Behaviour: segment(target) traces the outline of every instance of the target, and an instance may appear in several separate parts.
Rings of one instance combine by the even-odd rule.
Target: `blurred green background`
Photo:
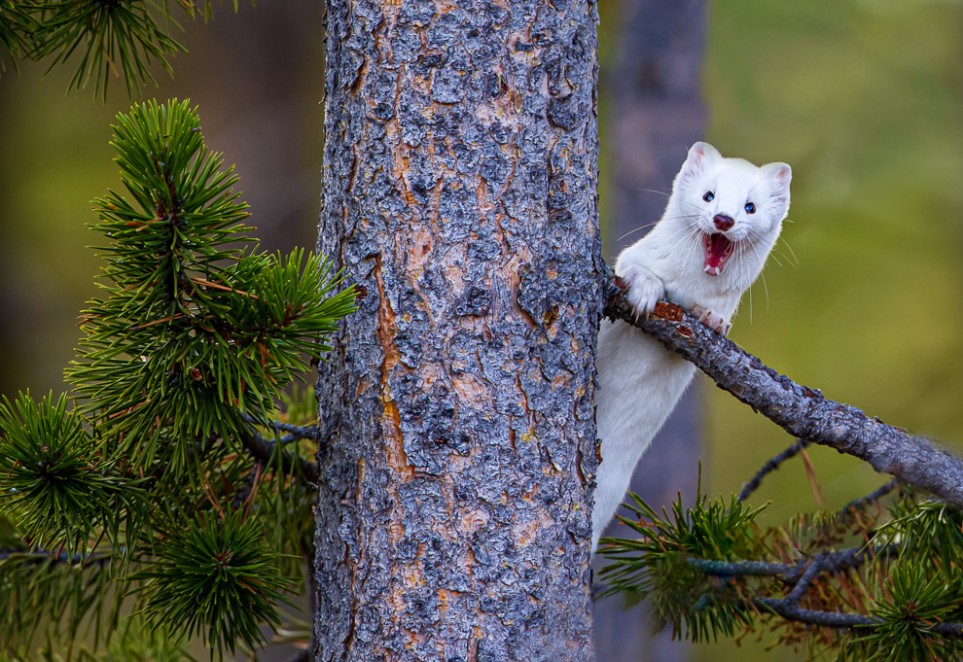
[[[741,0],[710,3],[708,50],[703,84],[708,110],[707,138],[726,154],[738,154],[757,162],[784,160],[794,166],[793,201],[787,225],[761,279],[744,300],[731,336],[736,342],[791,378],[894,424],[960,449],[963,438],[963,155],[963,2],[914,0],[826,0],[788,3]],[[794,440],[703,378],[707,407],[707,488],[710,493],[736,491],[764,461]],[[754,503],[772,502],[765,522],[782,523],[794,512],[837,508],[885,482],[866,465],[825,448],[809,449],[823,498],[813,495],[800,460],[789,462],[751,498]],[[699,648],[703,660],[806,659],[783,650],[767,651],[748,637],[740,650],[732,642]]]
[[[760,162],[783,160],[794,166],[793,209],[764,275],[744,301],[732,335],[735,341],[793,379],[890,422],[960,448],[963,426],[963,140],[963,5],[960,0],[813,0],[803,3],[734,0],[711,3],[703,88],[709,116],[706,138],[725,153]],[[59,66],[44,78],[44,67],[25,65],[19,78],[9,70],[0,81],[0,335],[0,392],[9,395],[27,387],[37,393],[62,387],[61,373],[77,337],[76,317],[94,288],[98,260],[86,246],[96,240],[85,225],[94,221],[89,200],[119,185],[108,142],[113,114],[131,104],[118,83],[105,104],[87,92],[63,94],[73,70]],[[199,105],[207,143],[238,165],[242,188],[266,248],[314,245],[320,180],[322,97],[321,2],[268,2],[254,8],[242,3],[238,16],[223,7],[210,25],[188,24],[183,40],[192,53],[174,58],[175,80],[158,73],[161,85],[144,96],[189,97]],[[764,461],[793,441],[769,422],[711,386],[704,385],[708,410],[704,486],[710,493],[737,491]],[[790,463],[763,485],[754,502],[772,501],[767,521],[780,522],[798,510],[834,509],[884,482],[866,466],[823,449],[810,449],[824,500],[813,495],[800,462]],[[792,654],[764,650],[747,640],[738,651],[730,643],[700,648],[706,660],[796,659]],[[603,6],[602,40],[609,22],[618,19],[618,1]]]
[[[732,335],[734,340],[792,378],[893,424],[958,445],[963,436],[963,277],[960,257],[963,235],[963,2],[839,0],[799,3],[732,2],[712,4],[704,88],[709,110],[708,139],[726,153],[740,154],[756,162],[783,160],[794,166],[792,207],[780,241],[761,280],[744,301]],[[792,440],[721,392],[709,397],[709,488],[734,491],[761,462]],[[828,508],[836,507],[883,482],[869,468],[818,448],[811,450]],[[780,517],[797,509],[816,507],[799,462],[787,467],[759,493],[757,500],[773,498],[772,514]]]

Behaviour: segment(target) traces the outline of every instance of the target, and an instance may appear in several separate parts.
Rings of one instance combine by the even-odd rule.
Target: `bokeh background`
[[[771,366],[799,381],[887,421],[963,449],[963,68],[963,2],[959,0],[815,0],[794,3],[731,0],[709,4],[702,85],[707,121],[706,138],[726,154],[743,156],[755,162],[788,161],[794,168],[792,211],[764,276],[744,301],[731,337]],[[89,91],[65,93],[72,68],[23,65],[20,77],[7,70],[0,84],[0,393],[58,391],[78,333],[75,322],[85,300],[94,294],[98,259],[87,247],[98,239],[86,226],[94,221],[90,200],[120,185],[108,143],[112,116],[131,104],[120,83],[103,103]],[[174,58],[175,80],[158,71],[159,88],[146,89],[142,97],[188,97],[199,106],[207,143],[236,165],[264,247],[287,250],[297,245],[314,246],[319,202],[322,102],[321,2],[276,2],[242,5],[237,16],[223,6],[208,25],[186,23],[182,40],[192,52]],[[763,418],[703,381],[704,431],[703,488],[710,493],[737,491],[765,460],[794,441]],[[765,520],[777,524],[796,512],[837,508],[884,482],[865,465],[821,448],[809,450],[821,490],[813,492],[800,461],[788,464],[762,485],[753,502],[772,501]],[[749,636],[738,649],[732,642],[696,647],[687,655],[704,660],[806,659],[804,653],[769,650]],[[601,5],[603,50],[626,0],[606,0]],[[603,145],[603,226],[609,169]],[[606,137],[605,97],[599,100]],[[668,179],[652,195],[669,190]]]

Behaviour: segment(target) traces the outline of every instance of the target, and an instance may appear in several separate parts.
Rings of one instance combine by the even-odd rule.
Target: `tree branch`
[[[806,609],[784,599],[762,598],[756,598],[755,603],[788,620],[820,626],[835,628],[851,628],[861,626],[869,626],[876,625],[880,621],[861,614]]]
[[[884,496],[897,488],[900,481],[896,478],[892,478],[875,490],[864,496],[856,498],[849,502],[838,511],[837,515],[843,517],[851,514],[854,512],[863,510],[866,506],[874,503]]]
[[[725,561],[696,558],[688,558],[687,563],[707,574],[720,577],[751,576],[768,576],[779,577],[789,583],[801,582],[807,572],[815,572],[819,571],[836,572],[857,567],[873,556],[889,556],[896,553],[896,547],[889,546],[874,550],[861,546],[833,552],[826,552],[810,558],[806,558],[794,563],[781,563],[758,561]],[[805,583],[811,582],[812,576]]]
[[[283,438],[285,439],[289,436],[293,439],[310,439],[320,441],[320,431],[318,426],[302,426],[271,420],[263,424],[277,431],[292,433]],[[256,423],[256,421],[248,417],[249,422]]]
[[[112,555],[104,553],[78,554],[69,555],[64,552],[53,552],[41,549],[35,550],[12,550],[0,549],[0,562],[7,561],[21,561],[25,563],[36,563],[51,562],[59,564],[81,565],[85,567],[96,564],[101,565],[109,564],[113,559]]]
[[[751,479],[743,487],[738,496],[739,501],[745,501],[760,485],[765,476],[779,468],[782,463],[796,455],[805,448],[808,443],[806,440],[800,439],[775,456],[769,459]]]
[[[279,445],[264,438],[251,428],[240,433],[240,440],[243,445],[256,460],[267,466],[275,466],[275,454],[280,452],[280,462],[281,470],[285,473],[296,473],[296,463],[301,474],[306,480],[312,483],[317,483],[319,476],[318,466],[314,463],[285,451]]]
[[[878,471],[892,475],[903,481],[924,489],[958,507],[963,507],[963,460],[933,446],[929,441],[869,417],[860,410],[825,398],[820,391],[801,386],[763,364],[759,359],[747,353],[726,338],[717,334],[675,304],[660,302],[651,316],[639,319],[622,296],[622,286],[609,269],[602,286],[606,299],[605,315],[614,320],[622,320],[639,328],[660,340],[663,344],[697,366],[722,388],[796,437],[827,446],[865,461]]]
[[[825,610],[814,610],[799,606],[800,601],[809,587],[819,574],[826,572],[832,573],[859,566],[874,555],[894,555],[897,551],[894,546],[888,546],[874,551],[861,547],[834,552],[824,552],[796,563],[773,563],[754,561],[739,561],[731,562],[693,558],[686,559],[688,564],[710,575],[721,577],[754,576],[767,576],[778,577],[793,585],[791,590],[784,598],[755,597],[751,600],[758,606],[787,620],[818,626],[842,629],[878,625],[881,620],[866,615]],[[935,624],[930,629],[935,634],[954,637],[963,636],[963,623],[944,622]]]

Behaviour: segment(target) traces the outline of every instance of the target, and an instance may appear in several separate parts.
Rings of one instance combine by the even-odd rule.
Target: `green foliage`
[[[63,554],[30,552],[21,546],[21,550],[7,548],[0,553],[0,611],[5,615],[0,621],[0,654],[17,652],[18,647],[27,659],[34,659],[26,652],[43,634],[51,641],[61,642],[74,639],[84,621],[105,619],[104,624],[111,622],[116,615],[113,611],[117,606],[115,590],[119,584],[112,575],[109,557],[89,556],[82,561]]]
[[[150,629],[145,626],[140,618],[132,617],[120,621],[106,649],[94,649],[81,645],[74,654],[66,657],[56,652],[56,644],[50,643],[35,650],[28,650],[25,646],[16,651],[0,651],[0,662],[35,662],[40,659],[49,662],[67,662],[72,659],[81,662],[197,662],[195,658],[185,649],[184,640],[172,636],[165,628]]]
[[[789,527],[760,528],[755,519],[761,509],[753,510],[736,500],[698,498],[690,509],[675,501],[670,513],[658,513],[634,494],[628,506],[634,517],[620,518],[639,536],[635,539],[605,539],[599,551],[612,562],[599,573],[609,594],[620,593],[632,599],[649,599],[657,617],[673,626],[673,635],[697,641],[715,640],[717,636],[741,636],[764,628],[778,633],[777,643],[807,647],[813,657],[835,656],[839,660],[937,661],[963,657],[963,512],[911,494],[891,505],[882,520],[863,507],[834,515],[799,516]]]
[[[156,83],[150,67],[156,61],[170,74],[172,69],[168,56],[187,50],[171,36],[169,28],[181,29],[171,14],[169,3],[144,0],[36,0],[13,1],[4,0],[0,5],[0,46],[15,64],[20,59],[40,60],[51,58],[51,67],[78,58],[77,69],[70,83],[71,88],[81,89],[93,81],[95,92],[106,98],[110,77],[123,77],[128,94],[137,93],[144,82]],[[185,15],[192,19],[201,16],[206,20],[212,16],[211,1],[206,0],[201,8],[191,0],[178,0],[177,4]]]
[[[955,576],[947,576],[941,572],[934,573],[929,557],[915,558],[904,553],[898,562],[891,566],[877,602],[870,607],[870,614],[880,621],[862,636],[856,636],[847,645],[846,654],[860,660],[941,660],[960,659],[963,654],[963,642],[957,637],[944,637],[933,631],[934,626],[941,623],[950,623],[963,621],[963,582],[958,569]]]
[[[8,56],[15,68],[18,66],[18,60],[27,48],[25,37],[31,30],[33,17],[28,3],[11,0],[0,0],[0,73],[6,71],[7,61]]]
[[[634,599],[652,598],[655,614],[662,624],[672,623],[674,637],[682,634],[694,641],[714,640],[720,635],[731,636],[752,620],[751,607],[744,598],[744,585],[720,579],[706,573],[689,563],[690,558],[730,561],[754,557],[760,546],[754,522],[761,509],[751,509],[734,497],[727,501],[720,497],[713,500],[700,493],[691,509],[684,507],[681,496],[672,504],[671,513],[658,513],[635,494],[630,494],[630,502],[625,505],[635,517],[618,517],[638,535],[637,539],[603,539],[600,552],[613,562],[600,571],[600,579],[608,585],[607,594],[624,592]]]
[[[221,515],[210,511],[191,521],[187,529],[174,529],[156,548],[152,559],[138,576],[147,580],[141,590],[146,601],[144,612],[149,621],[156,626],[178,622],[188,635],[203,634],[213,649],[235,651],[235,642],[242,641],[249,645],[262,639],[259,627],[262,622],[276,628],[281,625],[275,605],[283,596],[282,589],[264,580],[277,574],[276,561],[279,555],[268,548],[256,520],[244,518],[239,510]]]
[[[280,628],[279,602],[303,580],[305,550],[310,550],[310,488],[303,473],[317,447],[316,416],[309,390],[288,392],[291,384],[329,348],[324,339],[353,308],[353,293],[321,258],[296,249],[288,256],[261,252],[247,235],[246,208],[233,190],[238,177],[204,146],[196,111],[186,102],[149,102],[118,116],[113,140],[126,194],[112,192],[96,201],[97,231],[105,238],[101,296],[88,302],[81,325],[84,334],[67,374],[77,399],[49,395],[37,402],[28,395],[0,402],[0,608],[15,615],[0,624],[0,649],[10,656],[40,654],[30,648],[47,637],[46,656],[51,659],[71,648],[81,626],[88,625],[95,636],[94,660],[105,654],[100,635],[116,659],[177,659],[184,641],[200,635],[215,654],[264,644],[263,628]],[[123,625],[120,614],[134,608],[136,625]]]
[[[883,565],[874,577],[879,587],[868,606],[870,615],[879,620],[877,625],[859,632],[848,643],[843,655],[857,660],[946,660],[963,658],[963,640],[959,636],[941,636],[937,626],[950,623],[963,623],[963,513],[943,503],[926,500],[906,499],[896,503],[891,510],[893,518],[878,529],[878,545],[891,545],[900,549],[894,563]]]
[[[68,399],[62,394],[56,401],[51,393],[37,403],[28,395],[20,395],[13,404],[5,397],[0,400],[0,427],[6,434],[0,449],[0,502],[4,511],[13,514],[21,533],[33,549],[64,549],[68,555],[85,554],[87,542],[98,531],[112,532],[116,538],[116,523],[136,509],[137,481],[124,481],[112,472],[111,462],[104,460],[94,439],[88,435],[78,411],[67,411]]]
[[[205,151],[196,114],[185,101],[163,106],[151,101],[118,118],[113,141],[124,184],[133,201],[113,192],[95,203],[102,222],[95,228],[108,239],[102,285],[107,297],[90,301],[81,323],[86,335],[66,376],[84,399],[83,410],[117,443],[114,452],[140,468],[163,458],[167,470],[180,477],[202,454],[210,458],[215,449],[198,450],[210,436],[235,437],[248,426],[245,415],[264,422],[284,389],[304,368],[303,354],[317,355],[327,347],[318,344],[319,335],[334,331],[338,319],[352,311],[352,292],[332,293],[339,284],[324,259],[298,250],[288,257],[243,250],[246,209],[231,189],[238,180],[231,169],[223,170],[221,156]]]

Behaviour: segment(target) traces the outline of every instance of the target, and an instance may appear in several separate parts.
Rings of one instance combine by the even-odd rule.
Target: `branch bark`
[[[708,574],[720,577],[772,576],[781,578],[794,586],[784,598],[759,597],[752,599],[756,606],[788,620],[823,627],[846,629],[878,625],[882,620],[864,614],[802,608],[799,603],[814,580],[822,573],[834,573],[857,567],[875,555],[895,555],[896,547],[887,547],[873,551],[865,547],[857,547],[837,552],[825,552],[796,563],[773,563],[754,561],[729,562],[691,558],[687,560],[689,564]],[[956,637],[963,636],[963,623],[941,622],[933,625],[931,632],[944,636]]]
[[[317,464],[306,460],[284,450],[282,444],[270,441],[264,438],[252,430],[243,431],[240,437],[241,443],[252,457],[260,463],[269,467],[274,466],[277,460],[276,453],[280,453],[280,468],[286,474],[296,473],[299,469],[300,474],[310,483],[316,483],[319,479],[319,470]]]
[[[819,390],[802,386],[773,370],[726,338],[717,334],[675,304],[660,301],[651,317],[636,319],[635,313],[624,299],[618,279],[609,271],[602,284],[607,303],[604,314],[611,319],[625,321],[656,337],[668,348],[678,353],[708,375],[717,385],[774,422],[795,437],[830,447],[869,463],[876,471],[889,474],[905,482],[923,489],[958,507],[963,507],[963,460],[935,446],[927,440],[868,416],[857,408],[827,399]]]
[[[761,485],[762,481],[766,476],[779,468],[783,462],[787,461],[801,452],[809,442],[803,439],[799,439],[781,452],[767,461],[747,483],[745,483],[739,495],[739,500],[744,501]]]

